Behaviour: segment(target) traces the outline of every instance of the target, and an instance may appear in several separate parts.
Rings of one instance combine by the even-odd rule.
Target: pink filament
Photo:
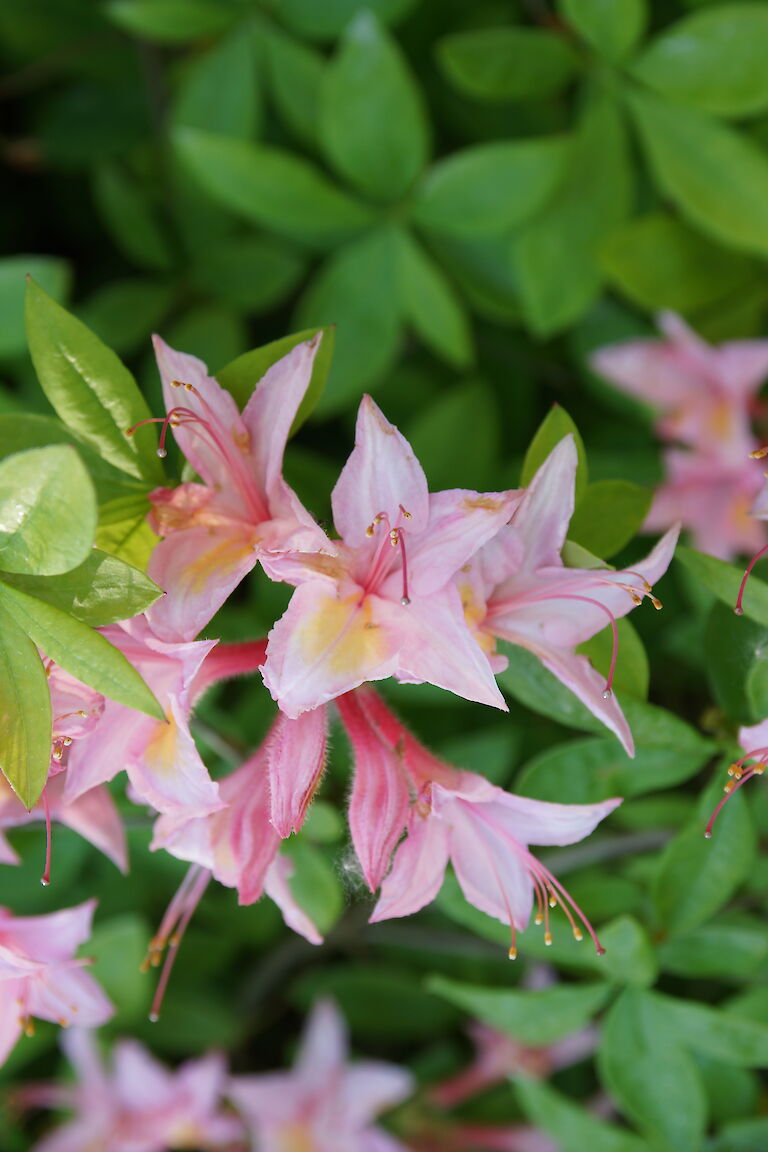
[[[768,550],[768,544],[766,544],[752,557],[745,571],[741,581],[734,610],[735,614],[742,615],[743,611],[742,600],[748,579],[755,565]]]
[[[159,1018],[161,1008],[178,951],[184,935],[211,878],[211,872],[199,865],[192,865],[167,909],[159,930],[150,947],[152,951],[160,952],[166,945],[168,949],[149,1014],[150,1021],[156,1022]]]
[[[705,830],[704,834],[707,839],[711,838],[714,824],[721,810],[734,793],[744,784],[749,780],[756,775],[761,775],[763,771],[758,771],[754,769],[750,768],[740,777],[736,781],[728,790],[718,803],[711,816]]]
[[[44,788],[41,797],[44,810],[46,837],[46,849],[44,871],[40,883],[44,886],[49,886],[51,877],[52,834],[50,808],[46,788]]]

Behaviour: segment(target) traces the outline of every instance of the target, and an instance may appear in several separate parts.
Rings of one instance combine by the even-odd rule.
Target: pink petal
[[[147,619],[158,636],[167,641],[192,640],[209,622],[247,573],[251,571],[257,562],[256,534],[250,526],[234,523],[192,528],[174,533],[155,546],[148,567],[148,575],[167,593],[147,609]]]
[[[394,425],[390,424],[373,400],[367,394],[360,403],[357,421],[355,446],[332,493],[333,518],[336,529],[347,545],[354,547],[366,543],[367,529],[378,514],[386,514],[393,529],[398,521],[414,536],[425,529],[429,518],[428,492],[426,477],[410,445]],[[401,508],[406,510],[411,518],[403,520]]]
[[[108,1091],[108,1081],[95,1039],[95,1033],[88,1029],[80,1027],[72,1027],[61,1034],[61,1046],[69,1062],[76,1071],[80,1085],[96,1100],[99,1095]]]
[[[94,1027],[105,1023],[116,1010],[92,976],[81,968],[56,965],[48,968],[38,976],[30,979],[27,1003],[30,1014],[56,1023],[67,1024],[76,1023],[81,1026]]]
[[[90,938],[92,921],[97,901],[92,899],[77,906],[52,913],[28,917],[11,917],[9,930],[12,934],[12,943],[16,944],[29,956],[44,962],[51,962],[69,960],[78,948]]]
[[[392,622],[391,606],[375,595],[364,596],[356,586],[350,585],[349,594],[339,599],[328,581],[315,581],[299,586],[294,592],[287,610],[270,632],[266,663],[262,671],[264,682],[282,711],[292,719],[369,680],[382,679],[393,673],[397,663],[397,651],[401,638]]]
[[[340,1106],[351,1128],[362,1129],[379,1114],[393,1108],[411,1095],[415,1089],[414,1077],[406,1069],[380,1062],[365,1061],[348,1068],[344,1074]]]
[[[325,708],[321,706],[292,720],[280,714],[274,725],[268,743],[268,751],[272,824],[279,835],[284,838],[290,835],[292,830],[298,832],[304,820],[309,804],[318,788],[325,765],[327,718]]]
[[[307,914],[294,898],[289,882],[294,870],[293,862],[286,857],[277,855],[267,871],[264,881],[264,893],[279,907],[286,925],[314,945],[323,944],[323,938],[314,924]]]
[[[217,880],[229,886],[237,886],[239,903],[245,905],[260,899],[266,874],[280,847],[280,838],[269,821],[268,764],[266,749],[263,744],[252,757],[220,783],[221,796],[227,805],[226,809],[212,818],[212,836],[215,865],[213,871]]]
[[[19,1018],[19,1012],[16,999],[21,987],[20,983],[9,981],[4,981],[2,987],[3,991],[0,997],[0,1067],[4,1064],[10,1053],[15,1046],[22,1033],[22,1029]]]
[[[768,718],[756,724],[749,726],[743,726],[738,729],[738,741],[746,754],[750,754],[760,749],[768,747]]]
[[[493,801],[488,806],[489,817],[510,836],[524,845],[566,845],[576,843],[589,835],[600,822],[622,803],[621,797],[591,804],[562,804],[535,800],[509,793],[497,787]]]
[[[455,587],[449,585],[428,597],[413,597],[409,606],[392,605],[392,609],[402,620],[403,643],[399,655],[396,675],[413,682],[428,682],[468,699],[507,711],[507,706],[494,678],[488,659],[468,628],[459,594]]]
[[[0,833],[0,864],[11,865],[16,865],[20,863],[20,858],[7,840],[4,834]]]
[[[347,1031],[343,1018],[333,1001],[324,997],[316,1002],[304,1029],[298,1054],[294,1067],[294,1075],[301,1083],[305,1091],[312,1094],[334,1090],[343,1071],[347,1057]]]
[[[398,753],[385,743],[368,721],[366,714],[353,693],[338,698],[337,704],[342,722],[352,745],[354,760],[354,779],[348,815],[351,838],[367,884],[372,891],[376,890],[388,868],[392,853],[407,824],[410,807],[409,787]]]
[[[85,793],[70,804],[57,805],[52,812],[59,821],[72,829],[109,857],[124,874],[128,869],[127,846],[122,820],[108,789],[98,787]],[[52,790],[58,781],[58,777],[47,784],[48,791]]]
[[[370,923],[409,915],[417,912],[434,900],[441,888],[448,859],[448,828],[437,818],[413,816],[407,838],[397,847],[392,868],[382,883],[380,896],[370,918]]]
[[[217,786],[211,779],[189,731],[187,719],[176,698],[169,699],[168,721],[155,723],[154,736],[144,745],[141,756],[126,765],[131,783],[140,797],[160,812],[175,812],[199,815],[214,812],[224,806]]]
[[[512,525],[521,536],[523,547],[523,568],[530,573],[543,566],[560,564],[560,554],[574,509],[575,478],[578,458],[573,436],[569,434],[558,443],[535,474],[514,515]]]
[[[154,1059],[144,1046],[131,1038],[116,1042],[113,1055],[113,1074],[115,1097],[127,1112],[164,1108],[173,1094],[172,1078],[168,1070],[158,1061]]]
[[[475,805],[459,800],[451,800],[448,792],[441,807],[450,826],[450,854],[455,873],[467,901],[490,916],[519,930],[524,929],[529,919],[533,900],[533,885],[517,843],[484,809],[491,806]],[[441,791],[437,785],[435,791],[436,798]]]
[[[718,366],[723,382],[736,400],[749,400],[757,391],[768,373],[768,340],[752,340],[728,342],[718,349]]]

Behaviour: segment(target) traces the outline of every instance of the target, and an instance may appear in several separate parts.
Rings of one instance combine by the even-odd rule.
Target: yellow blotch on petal
[[[384,662],[390,653],[392,643],[386,632],[373,619],[372,597],[357,592],[342,599],[330,595],[320,603],[301,629],[298,638],[307,662],[311,664],[324,660],[332,673],[343,676],[359,667],[370,668]]]
[[[168,714],[165,722],[158,723],[155,727],[155,732],[152,738],[147,744],[144,755],[146,766],[152,774],[163,777],[173,776],[178,757],[177,751],[178,727],[173,714]]]
[[[242,536],[227,536],[214,543],[184,569],[184,582],[189,591],[199,594],[218,577],[228,573],[234,568],[238,567],[242,560],[253,553],[257,541],[256,537],[250,538]]]
[[[483,495],[478,495],[474,497],[467,497],[462,501],[462,505],[465,510],[470,511],[477,509],[485,510],[494,513],[499,511],[502,507],[504,503],[503,498],[494,497]]]
[[[304,1125],[296,1124],[290,1124],[281,1128],[277,1136],[277,1152],[313,1152],[316,1146],[312,1134]]]
[[[488,656],[493,655],[496,650],[496,642],[494,637],[487,631],[483,627],[487,612],[485,605],[480,603],[476,600],[472,586],[468,583],[463,583],[458,586],[466,622],[477,643]]]

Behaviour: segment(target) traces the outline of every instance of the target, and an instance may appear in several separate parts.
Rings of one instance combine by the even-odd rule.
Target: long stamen
[[[743,615],[742,599],[748,579],[755,565],[768,550],[768,544],[766,544],[752,557],[745,571],[741,581],[736,602],[734,609],[734,613],[739,616]]]
[[[762,761],[750,766],[743,774],[737,764],[728,769],[730,778],[724,788],[725,794],[718,803],[709,820],[704,833],[705,838],[709,839],[712,837],[714,824],[721,810],[733,794],[744,784],[756,775],[761,776],[766,768],[766,763]]]
[[[168,949],[149,1014],[149,1021],[157,1022],[170,977],[182,939],[211,877],[211,872],[194,865],[191,871],[196,873],[185,901],[186,906],[178,920],[178,925],[168,939],[167,944]]]
[[[40,881],[41,885],[48,886],[51,880],[52,833],[50,808],[47,793],[47,787],[43,789],[41,798],[44,810],[46,837],[46,849],[44,871]]]
[[[609,699],[612,694],[612,688],[618,656],[618,634],[616,618],[607,606],[592,598],[571,594],[558,593],[548,598],[578,601],[590,604],[599,608],[608,618],[613,638],[611,659],[605,687],[603,694],[603,699]]]
[[[408,578],[407,559],[404,532],[402,528],[396,528],[390,532],[390,541],[395,548],[399,543],[402,560],[402,590],[401,603],[404,607],[410,604],[410,600],[408,590]]]
[[[567,902],[584,925],[593,941],[598,955],[603,955],[606,951],[601,945],[594,929],[583,911],[567,890],[543,864],[530,854],[528,854],[528,865],[533,873],[534,868],[543,879],[539,882],[545,883],[559,898],[560,907],[565,911]],[[569,916],[574,931],[574,935],[577,940],[582,939],[580,931]]]

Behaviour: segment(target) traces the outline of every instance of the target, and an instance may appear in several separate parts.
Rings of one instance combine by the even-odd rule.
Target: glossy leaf
[[[50,692],[44,668],[34,643],[6,612],[0,609],[0,768],[26,808],[34,806],[45,784],[50,766],[52,731]]]
[[[559,0],[559,8],[564,18],[600,55],[612,62],[623,60],[642,36],[648,17],[647,0]]]
[[[127,437],[126,430],[151,414],[132,376],[113,352],[79,321],[55,302],[31,281],[27,291],[27,329],[31,356],[42,387],[61,419],[77,436],[111,463],[132,476],[154,482],[162,482],[164,474],[155,450],[156,438],[148,428],[141,437]]]
[[[449,81],[465,95],[478,100],[491,101],[520,100],[558,92],[578,71],[578,59],[564,39],[549,32],[531,28],[502,26],[493,28],[478,28],[452,34],[439,40],[436,47],[438,63]]]
[[[164,712],[147,686],[128,660],[99,633],[51,604],[0,582],[0,603],[3,609],[43,652],[75,677],[113,700],[159,719],[164,719]]]
[[[397,43],[384,31],[371,12],[362,12],[350,25],[343,36],[337,53],[328,67],[321,92],[320,134],[326,155],[340,176],[365,194],[385,200],[395,199],[404,194],[426,164],[429,151],[429,131],[421,94]]]
[[[556,446],[566,435],[573,434],[579,459],[576,474],[576,495],[578,500],[585,491],[588,480],[586,454],[581,436],[574,422],[566,410],[558,404],[553,404],[537,431],[527,450],[521,472],[520,483],[521,487],[527,487],[538,470]]]
[[[6,456],[0,463],[0,569],[23,574],[53,575],[65,572],[85,561],[92,545],[96,528],[96,497],[88,474],[76,450],[69,445],[51,445]]]

